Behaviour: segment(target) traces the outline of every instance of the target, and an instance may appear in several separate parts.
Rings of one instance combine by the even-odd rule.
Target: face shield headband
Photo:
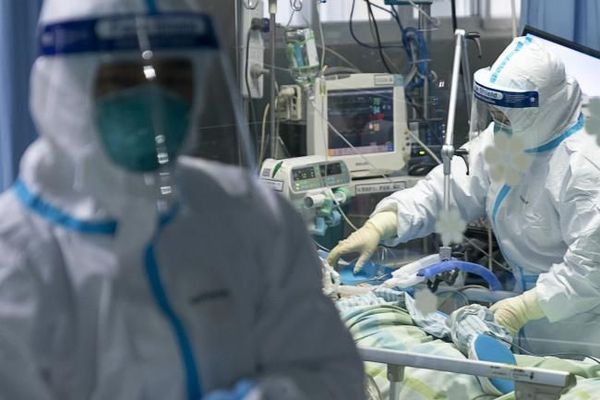
[[[140,13],[106,16],[98,18],[62,21],[40,27],[40,55],[46,59],[59,58],[66,59],[77,56],[97,56],[102,63],[112,63],[127,60],[139,63],[141,74],[150,84],[161,83],[161,67],[166,65],[165,60],[176,58],[188,59],[193,63],[195,88],[192,104],[195,106],[190,117],[193,124],[193,135],[186,143],[186,154],[192,144],[196,146],[192,155],[244,167],[253,167],[254,159],[246,121],[240,106],[241,102],[227,58],[221,51],[217,35],[211,17],[203,13],[191,13],[174,12],[153,14]],[[159,116],[183,115],[183,107],[171,97],[164,94],[141,97],[136,90],[134,101],[140,111],[159,109]],[[227,150],[234,149],[219,158],[205,157],[204,152],[195,150],[206,147],[211,138],[205,132],[214,133],[206,127],[226,126],[233,127],[227,130]],[[220,107],[207,113],[201,106],[211,100],[212,89],[221,91],[226,90],[223,103],[231,102],[228,107]],[[159,125],[178,126],[169,122],[169,118],[159,118]],[[159,99],[156,103],[146,104],[140,100],[146,97]],[[123,107],[104,108],[105,112]],[[129,125],[135,127],[139,121],[135,120]],[[130,97],[117,99],[122,103]],[[118,75],[114,81],[124,81]],[[215,75],[206,75],[210,69]],[[116,74],[114,67],[111,74]],[[186,92],[185,87],[179,92]]]
[[[85,183],[75,183],[80,191],[100,197],[94,188],[109,185],[123,187],[123,192],[133,193],[137,199],[139,193],[163,193],[163,187],[176,187],[175,168],[178,154],[184,154],[192,140],[184,140],[183,136],[193,140],[204,122],[206,112],[205,105],[211,91],[206,89],[208,83],[216,82],[213,86],[226,89],[225,100],[231,102],[227,114],[211,111],[218,123],[225,119],[235,127],[227,131],[241,161],[252,160],[247,130],[237,106],[239,102],[226,57],[222,53],[212,20],[207,14],[178,12],[157,14],[134,13],[75,20],[66,20],[39,26],[39,50],[41,61],[48,60],[44,84],[54,81],[74,66],[93,66],[94,70],[77,78],[82,85],[76,97],[86,97],[86,113],[78,118],[86,128],[85,132],[78,132],[76,126],[71,135],[80,135],[83,140],[72,151],[77,164],[77,182],[100,181],[91,188]],[[133,135],[121,134],[141,131],[151,131],[151,143],[144,138],[147,152],[141,152]],[[101,76],[107,82],[113,84],[105,93],[98,89]],[[187,102],[186,108],[173,94],[180,95],[187,90],[192,95],[183,97]],[[154,150],[152,163],[137,155],[149,153]],[[209,69],[222,73],[216,79],[208,75]],[[133,113],[117,113],[125,108],[137,112]],[[189,80],[189,85],[182,88],[183,77]],[[43,91],[43,96],[52,96],[54,92]],[[48,136],[61,134],[49,130]],[[168,138],[164,142],[158,143],[161,136]],[[122,155],[111,150],[122,150]],[[154,169],[157,162],[160,169]]]
[[[488,127],[490,120],[494,122],[494,131],[501,130],[508,134],[512,134],[513,129],[519,130],[523,130],[523,116],[532,112],[536,112],[539,107],[539,93],[534,90],[515,90],[504,88],[498,85],[491,83],[485,85],[480,82],[490,82],[490,69],[483,69],[476,72],[474,78],[472,108],[470,130],[470,138],[472,139],[480,134]]]
[[[40,55],[49,57],[90,53],[141,52],[142,58],[151,59],[153,51],[162,50],[210,49],[219,50],[219,45],[211,19],[207,14],[193,13],[162,13],[160,14],[134,14],[111,16],[93,19],[85,19],[55,23],[43,26],[40,33]]]
[[[473,94],[476,99],[492,106],[508,108],[516,108],[520,109],[525,108],[532,108],[539,107],[539,93],[536,91],[511,91],[498,88],[493,88],[487,87],[474,81]]]
[[[95,85],[96,110],[95,117],[98,131],[105,150],[115,164],[131,172],[151,172],[175,159],[189,133],[192,108],[195,98],[193,88],[195,79],[192,62],[184,58],[166,63],[161,54],[167,54],[191,52],[198,53],[219,49],[211,20],[207,15],[174,13],[170,14],[139,14],[112,16],[95,19],[69,21],[44,26],[40,38],[41,54],[48,57],[98,54],[101,58],[111,57],[111,61],[100,67]],[[126,56],[138,62],[129,60],[129,69],[123,60]],[[174,82],[183,82],[187,77],[187,84]]]

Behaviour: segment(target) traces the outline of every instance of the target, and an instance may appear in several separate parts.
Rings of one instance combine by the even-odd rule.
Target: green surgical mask
[[[175,159],[188,133],[191,105],[184,99],[156,85],[142,85],[109,94],[96,100],[96,124],[104,147],[111,160],[120,167],[133,172],[148,172],[157,170],[160,166],[157,139],[158,135],[163,135],[165,143],[160,146],[166,150],[169,161]]]
[[[503,133],[507,135],[508,136],[512,136],[512,130],[511,126],[500,123],[501,122],[494,121],[493,131],[495,135],[499,133]]]

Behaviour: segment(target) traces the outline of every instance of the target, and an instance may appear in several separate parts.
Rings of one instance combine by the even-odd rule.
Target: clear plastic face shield
[[[179,155],[186,154],[232,165],[253,168],[254,158],[247,129],[228,64],[222,52],[210,16],[198,13],[162,13],[107,16],[96,19],[79,20],[43,26],[42,51],[45,56],[59,56],[92,68],[89,81],[90,115],[84,116],[95,131],[94,140],[106,160],[121,173],[130,176],[141,176],[148,185],[156,188],[159,199],[168,200],[176,194],[175,166]]]
[[[473,94],[469,138],[470,142],[475,140],[487,130],[491,130],[493,134],[493,141],[484,151],[484,158],[490,167],[491,178],[495,181],[503,181],[509,184],[516,184],[531,160],[527,157],[528,142],[535,136],[535,131],[525,128],[525,123],[529,123],[529,116],[536,112],[539,105],[539,95],[537,91],[518,91],[491,84],[486,85],[480,82],[491,82],[490,69],[483,69],[476,72],[473,87]]]

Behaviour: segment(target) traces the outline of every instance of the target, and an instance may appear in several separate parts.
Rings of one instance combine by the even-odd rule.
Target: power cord
[[[352,4],[350,12],[349,25],[349,30],[352,37],[356,43],[363,47],[371,49],[378,49],[379,47],[384,48],[402,48],[402,45],[388,44],[385,45],[380,43],[380,46],[375,46],[364,42],[358,38],[354,29],[354,22],[353,20],[356,2],[356,0],[352,0]]]
[[[372,9],[371,2],[367,0],[365,0],[366,2],[370,20],[374,26],[377,44],[378,51],[382,62],[387,72],[391,74],[393,73],[392,70],[387,61],[382,47],[382,43],[380,35],[379,28]]]
[[[543,357],[549,357],[572,356],[585,357],[591,359],[598,364],[600,364],[600,360],[597,358],[588,354],[572,352],[565,352],[545,354],[536,354],[530,351],[515,343],[512,343],[500,337],[495,336],[493,337],[512,346],[513,346],[523,353],[530,356]]]
[[[391,7],[391,9],[388,9],[374,3],[371,3],[371,6],[376,8],[391,15],[391,16],[396,22],[399,28],[401,33],[405,30],[401,22],[399,15],[396,10],[395,8]]]

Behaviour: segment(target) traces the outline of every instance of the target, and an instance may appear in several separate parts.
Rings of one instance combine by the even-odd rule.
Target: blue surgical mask
[[[148,172],[157,170],[160,166],[158,153],[157,136],[161,134],[164,138],[163,148],[171,161],[175,159],[188,133],[191,105],[184,99],[156,85],[142,85],[109,94],[96,100],[96,124],[104,147],[111,160],[120,167],[133,172]]]

